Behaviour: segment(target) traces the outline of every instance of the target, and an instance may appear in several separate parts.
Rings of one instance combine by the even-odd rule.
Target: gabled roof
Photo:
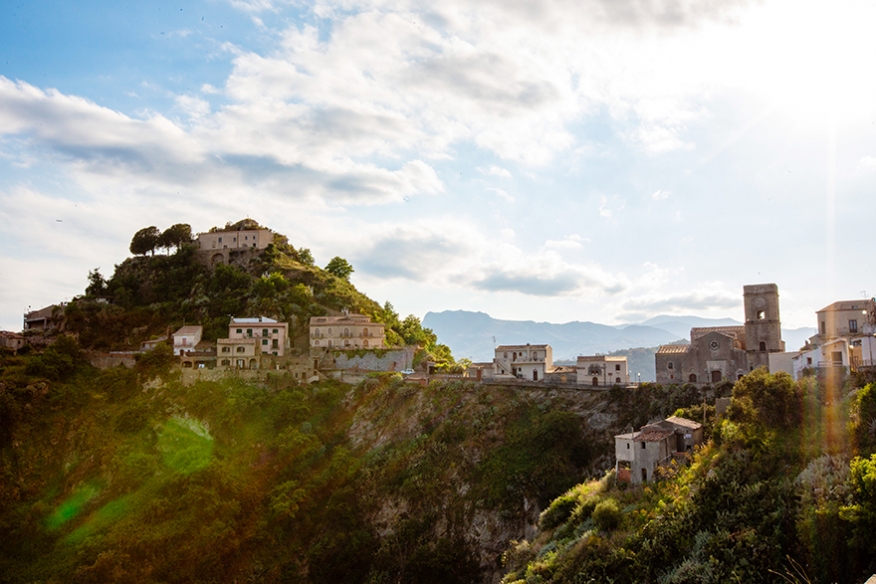
[[[691,420],[676,416],[671,416],[664,421],[672,424],[695,430],[701,428],[702,424]]]
[[[687,353],[690,349],[690,345],[685,344],[683,345],[661,345],[658,349],[656,353],[659,354],[680,354]]]
[[[202,333],[203,329],[202,325],[186,325],[177,330],[174,334],[174,336],[179,335],[186,335],[193,334]]]

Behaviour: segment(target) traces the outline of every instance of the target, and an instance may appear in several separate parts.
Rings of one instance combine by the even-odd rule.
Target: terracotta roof
[[[658,426],[649,426],[644,429],[634,436],[633,440],[639,442],[659,442],[674,434],[674,430],[670,429],[665,429]]]
[[[865,310],[869,301],[868,299],[859,299],[855,300],[848,300],[835,302],[817,311],[817,313],[832,311],[857,310]]]
[[[673,417],[666,418],[665,422],[691,429],[698,429],[702,427],[702,424],[691,420],[676,416],[671,416]]]
[[[657,354],[676,354],[687,353],[690,349],[690,345],[685,344],[683,345],[662,345],[657,349]]]

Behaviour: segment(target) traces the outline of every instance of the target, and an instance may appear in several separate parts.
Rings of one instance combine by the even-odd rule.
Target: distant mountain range
[[[590,355],[641,347],[654,348],[662,344],[688,341],[691,327],[734,326],[744,324],[732,319],[712,319],[693,316],[657,316],[638,324],[612,325],[575,321],[561,324],[544,322],[504,320],[492,318],[487,313],[464,311],[427,312],[423,320],[423,326],[430,328],[436,333],[440,342],[448,345],[457,358],[466,357],[476,361],[492,361],[495,344],[551,344],[555,361],[574,360],[579,355]],[[783,329],[782,334],[788,350],[796,350],[811,336],[816,333],[815,328],[804,327],[796,329]]]

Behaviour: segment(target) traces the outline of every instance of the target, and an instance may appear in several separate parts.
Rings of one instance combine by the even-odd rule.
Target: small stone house
[[[701,424],[681,417],[673,416],[662,421],[642,427],[639,431],[615,436],[616,469],[618,480],[627,480],[635,485],[654,480],[656,471],[659,466],[669,463],[673,458],[686,458],[695,446],[703,443],[703,430]]]
[[[578,356],[576,362],[577,384],[595,387],[603,387],[617,385],[625,385],[629,383],[628,365],[626,356],[616,356],[597,355],[593,356]]]

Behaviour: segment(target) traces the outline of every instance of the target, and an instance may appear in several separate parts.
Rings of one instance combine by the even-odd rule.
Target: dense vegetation
[[[664,480],[634,489],[616,483],[613,476],[578,485],[553,501],[540,518],[543,531],[536,540],[517,542],[506,553],[506,583],[587,582],[658,582],[662,583],[725,582],[863,582],[876,568],[876,383],[849,393],[843,388],[826,386],[812,379],[797,384],[784,374],[771,375],[759,369],[735,383],[728,415],[713,427],[713,440],[696,454],[691,467],[666,469]]]
[[[0,363],[0,505],[0,582],[191,582],[195,581],[340,582],[476,582],[498,568],[497,556],[510,537],[521,533],[535,510],[586,477],[598,474],[597,455],[608,447],[607,433],[590,431],[561,397],[527,395],[512,389],[486,388],[458,381],[421,387],[405,383],[398,374],[375,375],[355,387],[328,382],[305,386],[277,373],[257,384],[230,377],[185,385],[161,349],[147,355],[132,369],[93,370],[70,337],[62,337],[48,351],[20,356],[4,354]],[[481,537],[472,528],[476,523],[484,527]]]

